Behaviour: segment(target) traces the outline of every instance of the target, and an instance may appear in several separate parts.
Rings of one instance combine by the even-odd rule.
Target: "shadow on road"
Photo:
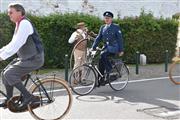
[[[158,80],[156,81],[151,81],[134,83],[130,83],[129,82],[128,87],[121,91],[114,91],[108,86],[102,87],[98,90],[99,89],[95,89],[90,95],[84,96],[80,96],[76,97],[76,99],[81,101],[88,102],[101,102],[110,100],[117,104],[126,103],[131,105],[135,105],[139,103],[144,103],[153,105],[158,106],[164,106],[168,108],[174,108],[178,109],[180,108],[179,103],[180,105],[180,86],[175,85],[171,84],[168,80]]]

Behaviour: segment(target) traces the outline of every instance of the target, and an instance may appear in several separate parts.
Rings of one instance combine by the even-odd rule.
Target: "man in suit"
[[[80,41],[84,39],[87,39],[88,35],[87,36],[87,31],[85,25],[85,23],[84,22],[80,22],[79,24],[78,22],[76,26],[77,30],[75,32],[74,31],[68,41],[71,45],[73,42],[75,46],[79,41]],[[78,46],[77,45],[74,51],[74,57],[75,61],[74,65],[74,69],[79,66],[85,63],[85,52],[87,48],[87,41],[83,41],[85,42],[81,42]]]
[[[107,11],[103,14],[104,18],[105,25],[102,25],[99,31],[99,33],[95,40],[93,44],[92,49],[95,50],[98,45],[101,41],[103,41],[105,42],[105,46],[104,49],[101,54],[101,57],[99,61],[99,70],[103,76],[104,74],[105,69],[107,73],[111,71],[112,67],[110,61],[108,59],[109,56],[113,56],[117,54],[120,56],[124,55],[122,34],[120,28],[120,27],[112,22],[113,20],[113,13]],[[105,82],[103,77],[100,81],[101,86],[102,85],[105,85]]]

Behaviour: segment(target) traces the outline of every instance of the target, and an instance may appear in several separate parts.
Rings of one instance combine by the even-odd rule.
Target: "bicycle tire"
[[[59,90],[63,91],[64,90],[66,95],[62,96],[61,97],[67,96],[68,100],[68,101],[64,101],[63,105],[66,102],[67,102],[67,107],[66,105],[65,110],[63,110],[62,114],[61,114],[54,118],[43,118],[38,114],[37,113],[42,110],[43,113],[43,109],[39,110],[40,111],[36,110],[37,109],[45,107],[47,108],[45,104],[45,106],[39,105],[41,106],[35,109],[34,110],[29,103],[28,108],[28,109],[31,115],[36,119],[44,120],[48,119],[55,120],[62,119],[69,111],[71,107],[72,103],[72,95],[70,90],[68,86],[66,81],[58,78],[46,78],[42,80],[41,81],[41,86],[42,84],[45,88],[46,83],[47,83],[51,82],[52,85],[52,82],[60,85],[61,86],[55,86],[56,88],[55,92]],[[39,88],[40,88],[40,84],[34,85],[36,84],[33,84],[30,89],[31,91],[31,93],[36,94],[39,92],[35,91]],[[56,102],[60,100],[61,99],[56,99],[59,98],[58,94],[59,94],[61,93],[56,93],[57,95],[57,98],[53,98],[52,100],[56,101]],[[46,112],[52,112],[51,111],[51,110],[49,107]],[[59,104],[54,105],[57,107],[58,106],[59,108]],[[42,102],[44,98],[41,98],[41,102]],[[46,89],[47,91],[50,89]],[[51,104],[51,103],[47,105],[47,106]],[[52,114],[48,114],[48,116],[50,115]],[[55,108],[52,109],[55,110]],[[40,94],[40,92],[38,93]],[[48,94],[50,94],[49,92]],[[53,94],[55,94],[54,92]],[[54,103],[53,101],[52,103]],[[46,114],[48,113],[44,113]],[[61,88],[62,87],[64,88]],[[53,113],[54,115],[54,112]]]
[[[91,93],[94,88],[95,87],[97,78],[95,72],[93,68],[87,64],[82,64],[84,65],[79,66],[72,71],[69,78],[69,83],[72,90],[75,94],[83,96],[83,95],[87,95],[87,94]],[[93,83],[89,85],[86,84],[86,85],[81,84],[81,82],[80,79],[81,79],[79,76],[78,80],[77,78],[74,78],[74,73],[75,75],[77,73],[78,75],[81,74],[76,72],[78,72],[80,70],[83,69],[83,75],[85,75],[85,77],[84,82],[88,82],[90,81]],[[92,78],[91,79],[87,78],[91,75]],[[88,76],[86,75],[89,74]]]
[[[116,91],[120,91],[124,89],[127,85],[129,80],[129,70],[127,66],[125,65],[127,64],[122,63],[121,69],[120,73],[117,68],[119,66],[115,65],[113,69],[115,70],[112,70],[112,76],[115,72],[115,75],[117,72],[116,79],[115,77],[113,81],[111,78],[111,72],[108,79],[109,80],[109,84],[112,89]],[[123,84],[122,82],[123,78],[124,76],[128,78],[125,78],[125,80]],[[123,70],[125,73],[122,74]],[[123,86],[120,85],[121,83],[122,85]]]
[[[174,61],[170,66],[169,73],[169,77],[170,81],[171,81],[176,85],[180,85],[180,80],[179,82],[177,81],[176,80],[173,76],[173,72],[175,68],[177,65],[178,64],[180,64],[180,60],[176,60],[178,61]],[[180,78],[179,77],[179,79],[180,79]]]
[[[88,43],[90,42],[90,43],[94,41],[90,41],[87,39],[81,39],[78,43],[74,44],[76,45],[74,46],[70,56],[70,70],[74,69],[73,68],[73,64],[74,66],[73,62],[74,58],[73,59],[74,55],[74,52],[78,45],[80,45],[82,42],[87,41],[87,46],[86,47],[87,47],[85,51],[85,56],[86,54],[85,59],[86,61],[87,59],[87,52],[88,48],[92,47],[91,46],[92,45]],[[90,46],[88,47],[89,44]]]
[[[77,43],[75,45],[73,48],[73,49],[70,56],[70,68],[72,71],[73,67],[73,57],[75,49],[80,43],[87,40],[88,39],[83,39],[81,40]]]

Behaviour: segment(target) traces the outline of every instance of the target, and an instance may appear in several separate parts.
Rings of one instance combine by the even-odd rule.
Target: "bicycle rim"
[[[126,65],[125,64],[121,64],[121,66],[117,65],[116,64],[112,71],[109,75],[109,84],[112,89],[116,91],[118,91],[122,90],[127,86],[129,79],[129,71]]]
[[[176,61],[175,62],[171,64],[169,72],[169,77],[172,82],[177,85],[180,85],[180,74],[179,76],[180,72],[180,60]]]
[[[74,52],[76,48],[82,44],[82,43],[87,41],[87,46],[85,47],[87,47],[85,51],[85,54],[87,55],[88,49],[90,49],[92,44],[91,42],[93,41],[88,41],[87,39],[83,39],[81,40],[77,43],[75,45],[71,53],[70,58],[70,69],[72,70],[73,69],[75,60],[73,59],[75,59],[74,56]],[[88,59],[86,58],[85,58],[86,60]],[[87,56],[86,56],[86,57],[87,57]]]
[[[35,119],[46,120],[54,120],[61,119],[69,112],[72,102],[72,95],[65,81],[58,79],[51,78],[47,78],[47,79],[42,80],[41,85],[39,84],[37,85],[33,85],[31,89],[33,94],[34,95],[39,97],[40,101],[41,102],[35,104],[38,104],[38,107],[34,108],[34,103],[29,105],[28,104],[28,109],[31,114]],[[44,88],[45,90],[45,91],[43,90]],[[47,96],[48,94],[48,98]]]
[[[73,92],[79,95],[86,95],[90,93],[94,88],[95,87],[96,75],[93,69],[87,65],[85,64],[76,68],[72,71],[69,79],[70,85],[72,89]]]

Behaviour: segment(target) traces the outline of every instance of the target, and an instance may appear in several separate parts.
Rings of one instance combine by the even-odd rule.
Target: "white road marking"
[[[175,110],[177,111],[173,111],[165,112],[157,114],[159,116],[164,117],[175,116],[180,114],[180,110]]]
[[[158,77],[160,78],[156,78],[144,79],[134,80],[130,80],[129,83],[140,82],[151,81],[158,80],[169,79],[169,77]],[[173,76],[173,78],[180,78],[180,76]]]
[[[154,78],[146,79],[132,80],[128,81],[128,83],[135,83],[140,82],[153,81],[158,80],[169,79],[169,77],[161,77],[157,78]],[[83,87],[76,87],[76,89],[80,89],[87,88],[86,86],[81,86]],[[174,78],[180,78],[180,76],[174,76]],[[112,83],[114,84],[118,84],[123,82],[115,82],[117,83]],[[62,91],[62,89],[60,90],[55,90],[55,92]],[[0,97],[0,100],[6,99],[4,98],[6,97],[2,97],[1,99]],[[109,85],[108,83],[107,85]]]

